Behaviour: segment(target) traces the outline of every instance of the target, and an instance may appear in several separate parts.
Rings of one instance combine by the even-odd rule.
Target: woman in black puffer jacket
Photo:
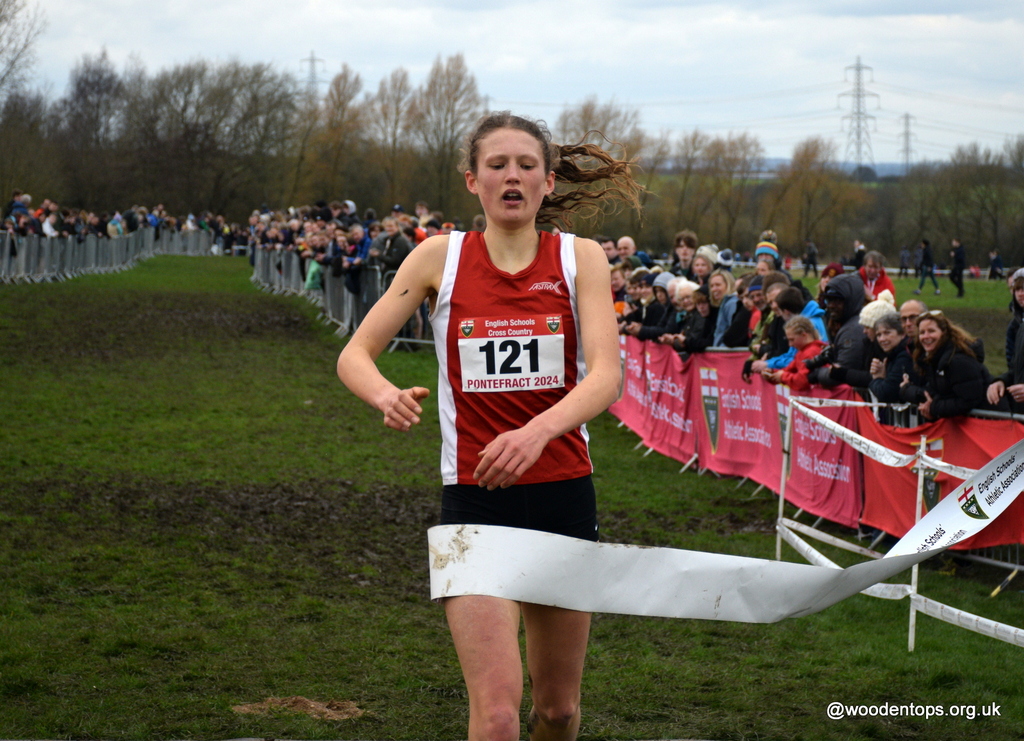
[[[919,415],[931,420],[968,414],[974,408],[991,408],[986,402],[986,393],[991,377],[984,365],[978,360],[972,347],[973,337],[936,310],[924,313],[918,319],[918,339],[913,352],[914,363],[923,381],[921,386],[910,383],[909,375],[905,375],[900,390],[900,400],[918,405]]]

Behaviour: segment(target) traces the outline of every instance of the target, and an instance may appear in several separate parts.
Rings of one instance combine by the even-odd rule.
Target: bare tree
[[[704,169],[714,188],[717,204],[721,211],[725,222],[724,238],[725,246],[735,249],[737,223],[743,210],[748,207],[756,177],[763,169],[763,147],[756,137],[744,133],[736,135],[731,134],[724,138],[716,137],[705,148]]]
[[[366,99],[368,129],[379,154],[381,167],[387,181],[388,199],[392,204],[397,201],[399,186],[409,149],[407,139],[410,122],[410,110],[413,94],[407,71],[400,67],[381,81],[376,95]]]
[[[362,89],[361,77],[345,64],[341,72],[332,79],[319,116],[320,126],[314,137],[311,148],[314,183],[314,190],[320,198],[344,190],[344,183],[341,178],[342,168],[346,161],[351,159],[364,125],[363,109],[357,99]]]
[[[575,143],[585,141],[606,145],[610,143],[619,146],[611,148],[618,157],[626,155],[633,158],[641,156],[645,137],[644,131],[641,127],[639,110],[619,105],[614,100],[601,104],[595,95],[586,99],[580,105],[565,109],[559,116],[554,133],[556,139],[563,143]]]
[[[411,125],[421,146],[435,187],[430,199],[443,211],[451,206],[454,198],[460,144],[467,131],[479,116],[480,100],[475,79],[468,69],[462,54],[457,54],[442,62],[440,55],[435,61],[425,84],[417,90],[412,102]]]
[[[762,203],[763,224],[772,225],[781,233],[787,236],[791,244],[798,244],[806,238],[821,242],[834,233],[839,224],[849,221],[855,209],[863,203],[864,190],[841,172],[836,161],[837,144],[819,137],[810,137],[796,145],[791,160],[777,171],[775,181]]]
[[[45,27],[45,16],[38,5],[29,6],[27,0],[0,0],[0,100],[24,81],[34,61],[33,46]]]
[[[53,185],[59,181],[59,158],[54,156],[52,139],[48,137],[48,126],[49,114],[47,102],[44,93],[15,90],[8,95],[0,108],[0,193],[8,194],[16,187],[32,193],[41,192],[53,193]]]

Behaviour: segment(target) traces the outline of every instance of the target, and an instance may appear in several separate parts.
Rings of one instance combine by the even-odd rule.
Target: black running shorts
[[[457,484],[443,486],[441,524],[475,524],[504,526],[543,531],[591,541],[598,541],[598,529],[595,492],[591,475],[563,481],[520,485],[489,491],[476,485]]]

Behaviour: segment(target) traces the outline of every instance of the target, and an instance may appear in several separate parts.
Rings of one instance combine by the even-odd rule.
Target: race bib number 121
[[[463,392],[489,392],[559,388],[565,385],[564,335],[561,316],[530,316],[473,318],[460,321],[458,342]]]

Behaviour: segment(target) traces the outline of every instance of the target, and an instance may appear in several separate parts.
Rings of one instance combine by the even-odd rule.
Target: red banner
[[[857,528],[862,506],[863,477],[860,453],[799,412],[794,412],[789,473],[786,484],[785,497],[787,501],[812,514],[852,528]],[[855,407],[814,407],[815,411],[849,429],[857,431],[857,415]],[[813,398],[843,399],[860,401],[860,397],[847,385],[834,389],[814,388],[811,394]],[[788,397],[787,388],[779,385],[780,396]]]
[[[782,461],[781,430],[775,388],[756,375],[750,384],[743,381],[741,375],[746,353],[703,353],[692,358],[691,368],[699,385],[694,394],[705,424],[698,426],[700,465],[722,474],[746,477],[773,490],[779,487]]]
[[[981,467],[1024,435],[1024,425],[1007,420],[996,420],[962,417],[940,420],[914,428],[897,428],[879,424],[868,409],[858,409],[860,432],[863,436],[899,453],[914,453],[920,445],[921,436],[925,434],[928,455],[952,464],[974,469]],[[915,523],[914,514],[918,476],[916,467],[896,468],[886,466],[864,457],[864,507],[861,522],[901,538]],[[1000,518],[981,533],[956,545],[955,549],[969,549],[1024,542],[1024,498],[1017,500]],[[961,483],[960,479],[927,468],[924,473],[925,483],[923,516],[931,507]]]
[[[622,398],[609,409],[649,447],[680,462],[688,462],[696,451],[701,466],[721,474],[746,477],[775,491],[779,488],[783,457],[782,446],[790,390],[755,377],[749,385],[740,379],[745,352],[695,354],[685,364],[671,348],[629,337],[625,343],[625,376]],[[800,413],[793,414],[792,448],[785,495],[789,502],[811,514],[853,528],[859,522],[902,537],[914,523],[917,470],[887,468],[861,455]],[[843,426],[901,454],[914,452],[923,431],[928,435],[928,455],[968,468],[979,468],[1024,435],[1024,425],[1014,422],[961,417],[906,430],[879,425],[868,408],[826,407],[815,409]],[[1022,498],[996,523],[957,547],[972,548],[1024,542],[1024,502]],[[961,482],[946,475],[926,472],[926,502],[935,503]],[[814,388],[813,397],[858,400],[858,396],[846,386],[837,391]]]
[[[645,445],[666,456],[682,462],[688,462],[697,451],[697,437],[695,421],[698,414],[692,400],[694,396],[688,370],[693,361],[691,357],[684,363],[671,347],[647,342],[644,371],[648,395],[647,418],[644,430],[640,433]]]
[[[621,398],[610,406],[609,411],[631,430],[642,437],[644,433],[644,426],[649,416],[647,412],[648,400],[644,365],[645,359],[644,342],[631,336],[626,338],[624,380]]]

